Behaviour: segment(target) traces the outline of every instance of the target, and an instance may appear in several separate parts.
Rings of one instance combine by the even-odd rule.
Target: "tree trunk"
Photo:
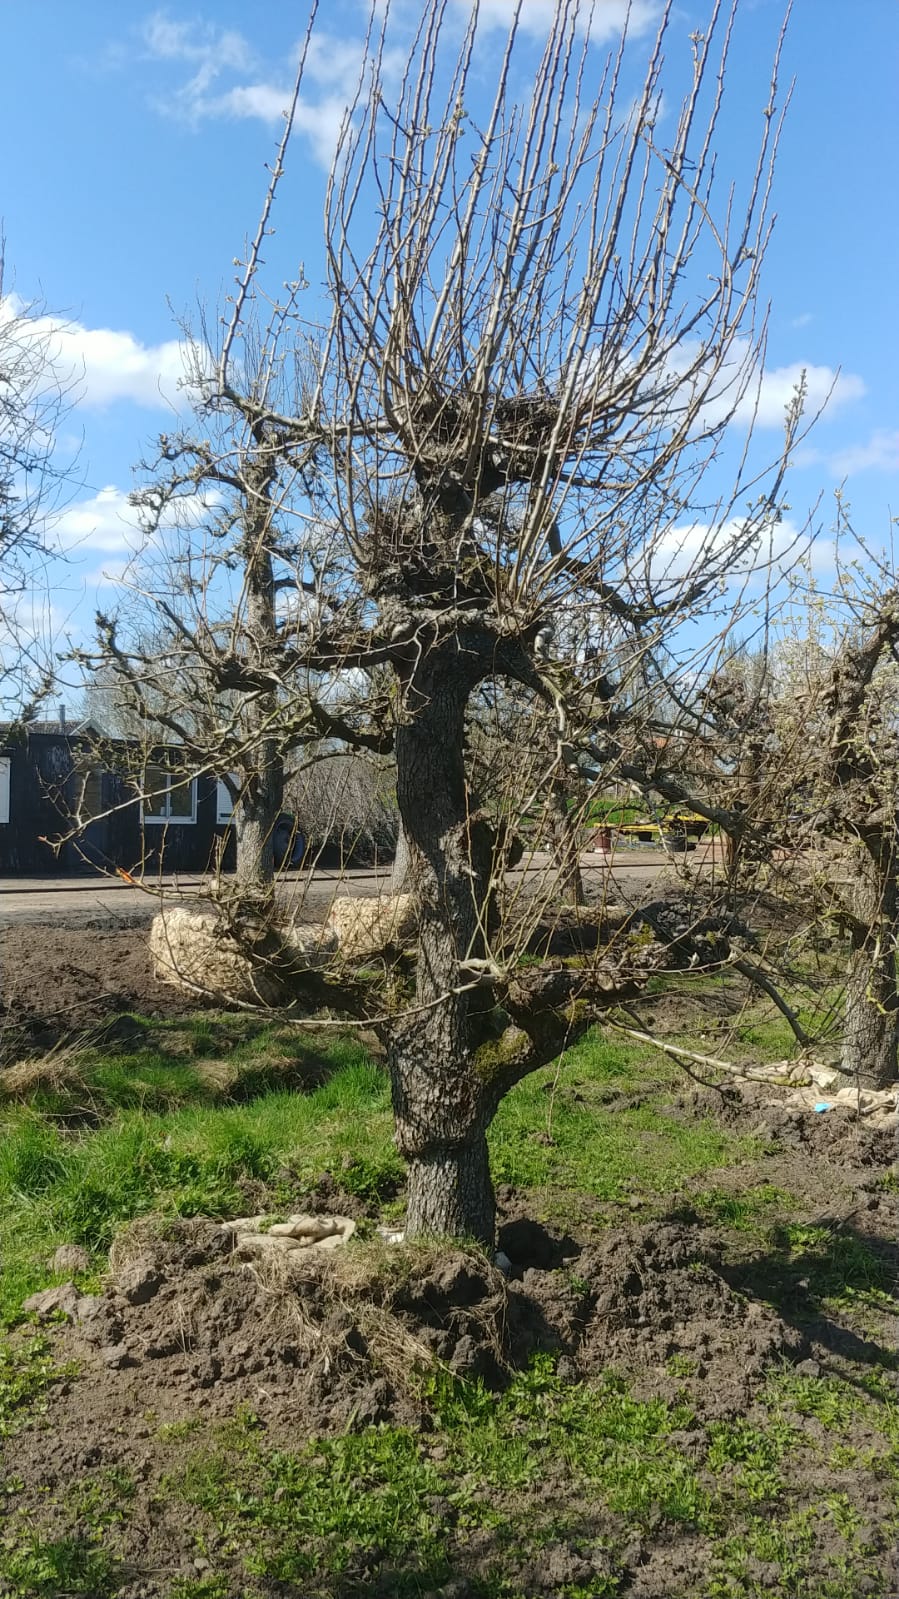
[[[235,819],[237,841],[236,886],[239,899],[268,899],[272,896],[275,868],[274,832],[284,803],[284,758],[278,739],[269,736],[278,716],[278,697],[274,690],[248,698],[241,720],[241,729],[247,752],[244,763],[242,790]],[[275,584],[270,542],[270,518],[271,462],[263,450],[247,511],[243,542],[246,594],[246,650],[253,663],[265,664],[278,638]]]
[[[897,1081],[897,1047],[899,1043],[899,1011],[897,1007],[896,942],[899,913],[896,876],[896,853],[891,841],[879,840],[857,851],[853,864],[857,873],[851,892],[852,917],[850,951],[846,991],[842,1064],[861,1086],[881,1089]]]
[[[570,812],[564,783],[554,783],[551,796],[551,822],[553,838],[555,865],[558,872],[561,896],[575,906],[584,905],[585,899],[580,863],[578,828]]]
[[[407,1236],[434,1236],[473,1237],[492,1246],[495,1232],[495,1206],[490,1174],[486,1131],[473,1133],[469,1142],[462,1146],[409,1161],[409,1199],[406,1223]]]
[[[406,691],[405,713],[396,734],[398,804],[409,849],[411,881],[420,903],[420,924],[415,1007],[393,1030],[388,1049],[398,1148],[409,1164],[407,1236],[438,1235],[473,1238],[492,1246],[495,1232],[495,1206],[487,1156],[486,1131],[490,1116],[484,1082],[473,1064],[469,1036],[469,991],[465,991],[458,966],[477,946],[486,885],[472,861],[471,819],[468,813],[463,756],[463,716],[470,688],[458,651],[447,648],[424,659]]]
[[[237,847],[235,885],[240,898],[266,897],[271,893],[275,871],[274,833],[283,805],[284,780],[283,763],[276,741],[264,740],[256,748],[257,768],[247,774],[242,794],[236,807],[235,822]]]
[[[407,891],[408,887],[410,871],[410,854],[407,836],[401,820],[398,831],[396,848],[391,876],[390,893],[395,896]]]

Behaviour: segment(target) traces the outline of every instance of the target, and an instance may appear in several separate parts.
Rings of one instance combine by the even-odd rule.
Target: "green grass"
[[[0,1275],[0,1326],[16,1321],[23,1297],[54,1280],[47,1264],[59,1242],[77,1242],[90,1250],[99,1267],[118,1228],[150,1210],[170,1215],[227,1215],[264,1202],[277,1209],[296,1202],[323,1172],[332,1171],[345,1188],[366,1200],[397,1206],[405,1169],[394,1150],[387,1078],[353,1037],[312,1043],[286,1028],[252,1026],[249,1018],[211,1018],[141,1028],[147,1046],[127,1054],[96,1047],[73,1058],[69,1077],[57,1071],[26,1103],[8,1100],[0,1109],[0,1225],[8,1242]],[[495,1178],[531,1188],[572,1189],[609,1201],[635,1189],[659,1195],[754,1148],[707,1120],[692,1123],[669,1116],[663,1109],[678,1071],[661,1056],[591,1035],[569,1052],[561,1066],[535,1074],[506,1098],[490,1134]],[[607,1099],[625,1094],[639,1101],[624,1108],[606,1108]],[[92,1111],[88,1120],[71,1114],[76,1099]],[[225,1052],[210,1068],[209,1048]]]
[[[93,1539],[77,1536],[46,1538],[26,1528],[18,1527],[11,1535],[0,1537],[0,1578],[3,1582],[2,1592],[11,1599],[61,1599],[61,1595],[84,1595],[88,1599],[104,1599],[118,1592],[117,1563],[109,1551]]]
[[[366,1592],[412,1598],[438,1589],[459,1573],[460,1551],[477,1548],[481,1561],[471,1591],[487,1599],[523,1599],[533,1591],[521,1574],[542,1551],[561,1544],[590,1558],[591,1579],[552,1587],[560,1599],[610,1599],[626,1590],[627,1552],[637,1533],[656,1542],[695,1538],[712,1566],[702,1599],[755,1599],[763,1593],[798,1599],[845,1599],[886,1594],[883,1562],[896,1519],[873,1530],[837,1490],[798,1499],[793,1482],[797,1464],[816,1457],[819,1407],[805,1404],[810,1379],[772,1378],[752,1421],[742,1418],[699,1426],[686,1404],[636,1398],[612,1372],[595,1384],[571,1384],[558,1377],[552,1357],[541,1355],[500,1394],[442,1373],[423,1380],[420,1397],[432,1420],[424,1431],[393,1425],[314,1439],[296,1449],[272,1448],[251,1412],[212,1426],[199,1441],[186,1436],[158,1493],[189,1508],[195,1546],[207,1563],[201,1575],[181,1578],[172,1591],[184,1599],[218,1599],[237,1590],[251,1599],[288,1583],[309,1595]],[[13,1522],[0,1559],[0,1575],[15,1596],[116,1591],[115,1530],[127,1514],[133,1487],[124,1474],[106,1472],[74,1486],[64,1495],[64,1526],[17,1536]],[[878,1402],[856,1392],[829,1421],[839,1434],[864,1408],[874,1413]],[[889,1427],[896,1434],[896,1403],[891,1404]]]
[[[593,1033],[567,1052],[562,1070],[552,1068],[528,1078],[502,1103],[491,1133],[491,1153],[496,1179],[527,1187],[564,1187],[611,1201],[637,1189],[649,1194],[669,1193],[694,1176],[757,1151],[752,1139],[735,1137],[708,1118],[688,1122],[667,1114],[664,1108],[673,1087],[683,1081],[676,1067],[656,1052],[607,1040]],[[623,1095],[641,1101],[624,1107],[604,1108],[609,1097]]]
[[[401,1173],[390,1140],[389,1095],[385,1076],[355,1043],[344,1040],[332,1050],[333,1075],[308,1093],[266,1090],[242,1103],[208,1103],[202,1081],[194,1102],[164,1111],[122,1106],[115,1073],[111,1101],[106,1099],[108,1061],[79,1062],[79,1076],[89,1084],[98,1124],[91,1126],[61,1124],[30,1104],[8,1104],[0,1120],[0,1224],[6,1241],[0,1285],[0,1322],[15,1321],[23,1297],[52,1279],[47,1262],[59,1242],[80,1242],[101,1259],[117,1230],[128,1220],[152,1210],[174,1215],[237,1213],[263,1187],[275,1204],[291,1199],[325,1170],[339,1171],[361,1192],[391,1191]],[[152,1059],[141,1066],[150,1075],[156,1068]]]
[[[253,1599],[287,1583],[308,1594],[373,1592],[418,1598],[449,1583],[469,1542],[482,1551],[474,1592],[482,1599],[526,1599],[526,1564],[560,1542],[589,1562],[590,1580],[555,1584],[560,1599],[612,1599],[626,1590],[627,1549],[639,1532],[647,1541],[692,1539],[714,1559],[705,1599],[753,1599],[766,1592],[792,1599],[847,1599],[883,1593],[876,1570],[897,1518],[883,1511],[879,1544],[837,1490],[821,1495],[820,1481],[831,1470],[865,1469],[899,1505],[899,1405],[885,1369],[871,1366],[858,1380],[775,1371],[761,1387],[751,1415],[701,1426],[683,1401],[637,1396],[611,1371],[593,1385],[564,1382],[545,1354],[499,1394],[443,1374],[426,1380],[419,1400],[432,1421],[425,1431],[387,1425],[314,1440],[295,1449],[272,1449],[250,1415],[216,1428],[200,1417],[158,1429],[158,1447],[174,1462],[160,1492],[187,1505],[205,1568],[171,1581],[176,1599],[224,1599],[236,1589]],[[403,1169],[394,1151],[387,1077],[353,1039],[305,1040],[286,1029],[214,1015],[182,1024],[142,1025],[127,1052],[97,1045],[28,1101],[0,1106],[0,1221],[5,1243],[0,1312],[15,1323],[23,1295],[50,1280],[47,1262],[59,1241],[83,1242],[100,1270],[108,1243],[122,1223],[144,1213],[216,1215],[261,1204],[283,1209],[328,1170],[350,1191],[379,1205],[400,1206]],[[604,1203],[690,1191],[690,1211],[732,1236],[757,1292],[782,1306],[887,1307],[893,1287],[886,1262],[851,1232],[797,1220],[797,1197],[765,1181],[733,1191],[715,1172],[761,1153],[757,1145],[706,1119],[691,1123],[665,1109],[684,1081],[677,1067],[653,1050],[593,1034],[506,1098],[490,1134],[496,1178],[535,1190],[534,1207],[584,1194]],[[7,1478],[8,1526],[0,1538],[0,1590],[20,1599],[82,1594],[112,1599],[123,1582],[119,1538],[132,1512],[133,1483],[108,1471],[59,1487],[35,1513],[16,1509],[16,1479]],[[0,1346],[0,1435],[40,1419],[57,1376],[47,1341],[25,1329]],[[675,1355],[667,1363],[668,1382],[696,1375],[690,1357]],[[829,1542],[825,1555],[814,1530],[819,1509]],[[800,1483],[817,1482],[811,1502]]]
[[[793,1212],[798,1202],[795,1196],[769,1183],[762,1183],[748,1189],[732,1192],[714,1188],[691,1195],[689,1210],[697,1214],[704,1223],[716,1225],[739,1232],[752,1233],[762,1238],[770,1238],[772,1222]]]

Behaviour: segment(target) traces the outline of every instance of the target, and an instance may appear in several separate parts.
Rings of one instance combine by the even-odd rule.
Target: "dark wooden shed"
[[[0,724],[0,875],[55,876],[120,868],[136,875],[165,872],[198,873],[213,869],[225,830],[218,820],[216,777],[182,775],[178,748],[157,748],[145,755],[126,741],[104,738],[89,724],[66,726],[47,722],[20,727]]]

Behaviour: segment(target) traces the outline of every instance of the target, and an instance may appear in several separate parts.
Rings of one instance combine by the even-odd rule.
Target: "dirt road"
[[[13,924],[94,927],[139,926],[149,922],[162,901],[169,904],[203,897],[203,881],[197,877],[174,878],[169,876],[136,884],[113,878],[95,877],[60,879],[0,878],[0,927]],[[390,867],[379,870],[315,870],[286,876],[279,887],[279,897],[287,911],[315,921],[336,893],[368,898],[389,889]],[[589,899],[596,898],[611,887],[624,898],[639,897],[663,876],[673,875],[671,860],[663,851],[643,848],[619,850],[610,861],[597,851],[582,855],[582,872]],[[537,855],[511,877],[531,890],[550,878],[550,864],[547,856]],[[710,867],[713,849],[707,846],[687,856],[690,871]]]

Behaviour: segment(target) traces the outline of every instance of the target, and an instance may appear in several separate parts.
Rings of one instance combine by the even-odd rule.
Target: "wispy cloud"
[[[851,476],[862,471],[899,472],[899,430],[892,431],[882,429],[876,431],[867,443],[847,447],[830,458],[830,469],[839,477]]]
[[[797,393],[800,383],[804,381],[806,387],[805,416],[810,419],[820,411],[830,420],[838,411],[862,398],[866,392],[866,386],[862,378],[856,374],[840,372],[831,367],[797,361],[785,366],[764,370],[757,385],[751,384],[737,409],[737,420],[749,422],[754,418],[757,425],[763,427],[779,427],[783,425],[785,413]]]
[[[662,0],[595,0],[593,8],[584,7],[583,24],[589,26],[591,38],[598,44],[620,36],[626,26],[629,36],[637,37],[657,25],[663,10]],[[558,0],[525,0],[518,24],[523,30],[538,35],[544,34],[555,19],[558,9]],[[517,0],[481,0],[479,14],[481,25],[490,28],[508,29],[515,13]],[[454,0],[457,8],[471,11],[471,0]]]
[[[744,519],[734,518],[714,524],[695,522],[670,528],[647,552],[647,567],[655,584],[680,581],[689,576],[707,575],[710,569],[720,569],[720,576],[742,578],[752,573],[789,565],[801,553],[812,547],[809,532],[787,516],[750,532]]]
[[[210,23],[174,21],[166,12],[155,12],[143,27],[142,40],[147,55],[156,61],[190,68],[189,76],[153,96],[153,105],[162,113],[195,125],[210,119],[257,120],[276,128],[291,104],[295,60],[261,63],[243,35]],[[308,139],[317,160],[326,168],[330,166],[341,127],[357,88],[363,64],[363,37],[350,38],[323,30],[313,34],[306,53],[303,90],[295,115],[296,130]],[[390,52],[383,63],[389,72],[394,58]]]
[[[92,497],[70,506],[54,523],[52,533],[60,552],[68,554],[78,550],[89,550],[121,556],[133,555],[147,542],[138,508],[130,503],[128,493],[113,485],[107,485]],[[182,496],[173,504],[167,517],[163,517],[163,527],[197,527],[220,502],[220,496],[211,494]]]

